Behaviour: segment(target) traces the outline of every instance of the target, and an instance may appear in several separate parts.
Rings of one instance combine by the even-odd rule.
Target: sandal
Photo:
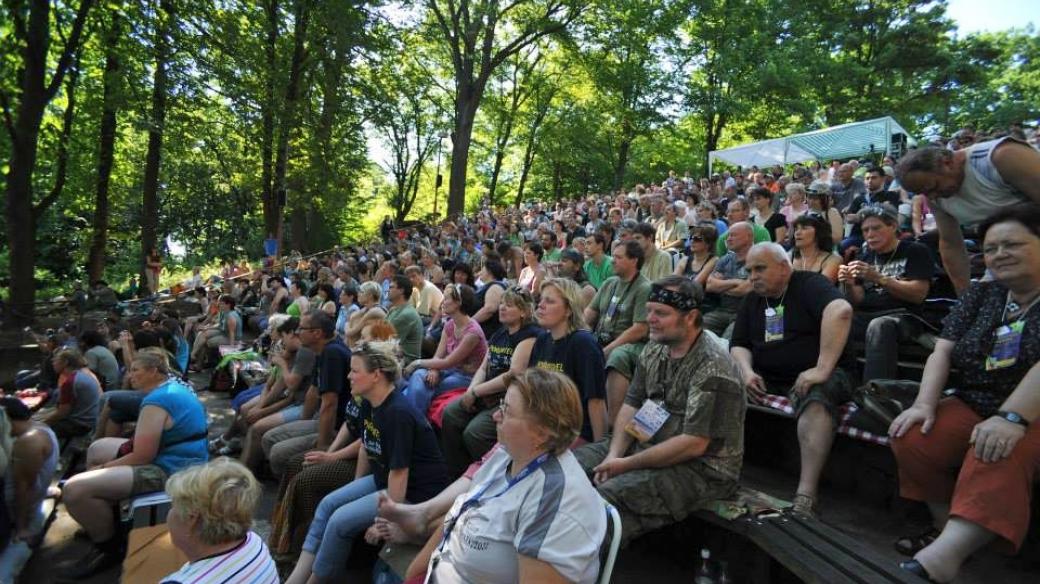
[[[792,504],[788,511],[814,519],[817,517],[816,504],[816,499],[812,496],[801,493],[796,493],[792,501]]]
[[[895,550],[902,555],[912,557],[918,552],[931,544],[940,534],[940,530],[933,526],[921,533],[914,535],[903,536],[896,540],[893,545]]]

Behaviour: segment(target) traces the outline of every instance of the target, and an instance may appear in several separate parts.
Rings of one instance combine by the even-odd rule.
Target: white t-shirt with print
[[[454,520],[463,504],[488,485],[479,504],[466,510],[459,519],[442,549],[432,556],[429,582],[441,584],[458,583],[519,582],[519,554],[547,562],[570,582],[595,583],[599,570],[599,549],[606,532],[606,516],[603,502],[573,455],[568,451],[556,457],[551,456],[540,468],[497,497],[508,485],[507,472],[511,456],[501,447],[478,471],[468,492],[457,498],[446,518],[446,528]]]

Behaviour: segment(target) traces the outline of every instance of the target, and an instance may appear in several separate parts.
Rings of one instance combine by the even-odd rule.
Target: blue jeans
[[[243,404],[260,395],[263,389],[265,384],[261,383],[242,391],[233,398],[231,402],[232,409],[237,413],[239,413]]]
[[[102,394],[102,408],[105,402],[109,407],[109,419],[113,422],[122,424],[136,421],[139,415],[141,404],[145,396],[142,392],[135,390],[111,390]]]
[[[434,397],[449,390],[468,387],[472,379],[471,375],[466,374],[457,369],[448,369],[441,372],[439,383],[434,387],[428,387],[425,378],[428,370],[421,368],[413,372],[408,381],[407,388],[403,395],[425,416]]]
[[[316,555],[312,573],[325,582],[341,582],[345,580],[346,564],[349,557],[354,537],[360,534],[373,523],[377,513],[378,491],[373,475],[355,480],[325,496],[318,506],[310,526],[302,550]]]

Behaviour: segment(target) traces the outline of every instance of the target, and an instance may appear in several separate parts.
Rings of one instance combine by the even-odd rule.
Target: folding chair
[[[603,502],[608,521],[608,528],[605,535],[604,544],[609,541],[609,547],[605,558],[602,562],[598,584],[609,584],[620,545],[622,533],[622,528],[621,519],[619,513],[615,507],[605,500]]]

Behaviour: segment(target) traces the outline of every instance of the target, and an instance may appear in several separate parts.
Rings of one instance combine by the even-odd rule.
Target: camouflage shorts
[[[132,467],[133,471],[132,489],[130,495],[135,495],[163,491],[168,477],[166,472],[159,466],[152,464],[138,465]]]

